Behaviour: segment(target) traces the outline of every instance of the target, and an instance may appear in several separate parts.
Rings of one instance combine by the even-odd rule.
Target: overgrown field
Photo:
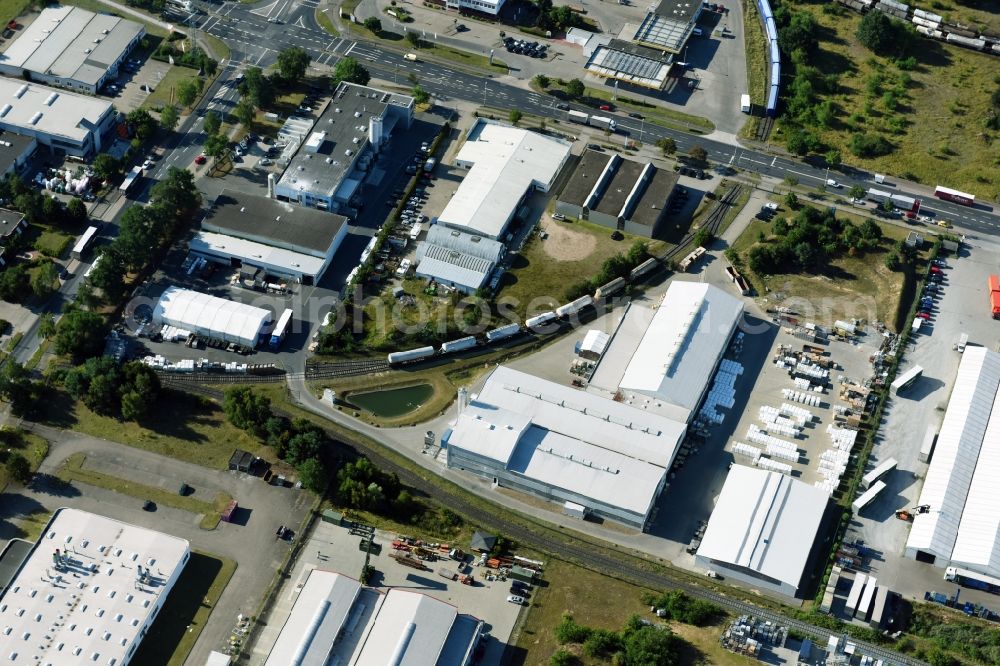
[[[995,95],[1000,87],[1000,58],[911,34],[906,48],[886,46],[879,55],[863,46],[856,34],[863,17],[832,2],[814,3],[785,1],[778,6],[791,11],[792,21],[778,31],[783,44],[784,112],[772,140],[784,141],[792,153],[822,155],[874,171],[889,173],[928,185],[943,184],[993,199],[1000,195],[1000,130],[988,123],[991,113],[997,113]],[[979,12],[956,8],[955,15],[977,15],[984,24],[997,24],[1000,4],[981,2]],[[952,2],[923,3],[931,10],[942,14],[941,6],[956,7]],[[813,29],[806,20],[795,14],[810,15],[816,23]],[[811,71],[812,75],[791,77],[792,72]]]

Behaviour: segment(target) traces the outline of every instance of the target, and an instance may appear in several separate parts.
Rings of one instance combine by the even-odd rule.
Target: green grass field
[[[73,237],[60,231],[54,230],[42,230],[34,242],[35,249],[47,256],[55,258],[61,258],[67,249],[73,241]]]
[[[36,471],[48,453],[49,447],[48,442],[43,438],[35,434],[9,428],[4,428],[0,433],[0,481],[0,494],[10,482],[8,469],[5,464],[10,455],[17,453],[25,457],[28,461],[32,472]]]
[[[234,560],[192,550],[190,558],[148,634],[144,639],[133,661],[144,666],[183,666],[191,650],[197,641],[211,614],[237,567]]]
[[[261,443],[252,436],[228,423],[219,405],[207,399],[179,392],[165,391],[161,396],[156,409],[141,424],[129,421],[125,422],[95,414],[81,403],[73,401],[66,393],[58,392],[46,406],[45,419],[54,425],[79,431],[97,437],[215,469],[226,469],[233,450],[239,448],[261,455]]]
[[[5,26],[11,20],[23,14],[29,3],[28,0],[0,0],[0,18]]]
[[[167,31],[148,20],[141,20],[133,14],[120,13],[113,7],[98,0],[61,0],[61,4],[76,6],[98,13],[114,13],[120,15],[130,20],[142,22],[145,26],[148,34],[159,37],[167,37]]]
[[[532,236],[512,262],[512,268],[501,281],[497,301],[506,300],[511,302],[519,316],[524,316],[530,303],[536,314],[546,308],[564,303],[566,288],[595,274],[605,260],[619,253],[626,253],[637,239],[648,243],[651,252],[660,252],[665,244],[661,241],[653,241],[626,234],[624,240],[616,241],[611,239],[612,230],[595,224],[581,221],[554,222],[547,226],[549,237],[543,241],[537,234]]]
[[[516,646],[520,654],[514,662],[530,666],[549,665],[552,654],[560,647],[554,636],[554,630],[565,612],[571,614],[577,623],[593,628],[620,630],[631,615],[637,614],[646,619],[651,619],[648,606],[643,605],[640,596],[649,590],[604,576],[562,561],[554,560],[547,565],[543,584],[537,587],[527,615],[516,637]],[[719,644],[722,626],[697,627],[670,622],[671,629],[688,643],[680,663],[687,665],[740,666],[760,663],[724,650]],[[610,663],[605,660],[586,657],[578,645],[569,645],[564,648],[577,656],[579,666],[594,666]]]
[[[150,109],[158,109],[170,104],[180,105],[176,100],[176,89],[179,84],[184,81],[198,78],[198,73],[196,69],[178,66],[172,66],[167,72],[163,79],[157,83],[155,89],[144,101],[143,106]]]
[[[762,106],[766,105],[768,70],[768,47],[759,18],[759,14],[756,8],[756,3],[751,0],[742,0],[743,12],[748,90],[752,103]],[[744,137],[752,137],[755,133],[760,119],[753,115],[741,130],[740,135]]]
[[[203,529],[214,529],[218,524],[221,513],[232,500],[230,494],[219,492],[212,504],[189,496],[180,496],[176,490],[169,490],[138,483],[85,468],[86,454],[76,453],[67,458],[60,467],[57,476],[65,482],[76,481],[131,496],[141,500],[149,500],[159,505],[168,506],[203,516],[200,524]]]
[[[840,92],[829,97],[836,106],[836,119],[832,127],[817,133],[824,143],[840,151],[845,163],[913,180],[928,185],[943,184],[987,198],[996,198],[1000,192],[1000,157],[994,139],[984,126],[990,96],[997,87],[998,58],[928,39],[920,39],[915,55],[920,64],[915,71],[905,73],[910,79],[896,109],[892,112],[883,100],[883,92],[895,87],[901,73],[884,58],[877,58],[857,41],[855,33],[862,17],[856,13],[845,10],[841,16],[826,15],[819,4],[802,4],[795,5],[796,11],[811,12],[829,37],[820,41],[819,52],[811,60],[823,73],[839,75]],[[878,133],[891,142],[895,149],[888,155],[871,159],[855,158],[848,149],[852,134],[862,131]],[[885,80],[870,102],[867,92],[872,80],[878,74]]]

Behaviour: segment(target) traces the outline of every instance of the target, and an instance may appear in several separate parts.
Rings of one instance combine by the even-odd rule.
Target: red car
[[[603,104],[598,107],[602,111],[612,111],[613,107],[611,105],[607,104]]]
[[[205,155],[204,154],[200,154],[195,158],[194,162],[198,165],[202,165],[206,163],[207,159]]]
[[[919,312],[915,315],[918,317],[925,320],[930,320],[931,316],[929,313],[925,312]]]
[[[930,265],[930,272],[933,274],[937,274],[941,273],[941,269],[937,266],[936,265],[932,265],[931,267]]]

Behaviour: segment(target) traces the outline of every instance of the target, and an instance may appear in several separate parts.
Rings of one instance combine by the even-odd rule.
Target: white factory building
[[[8,664],[127,666],[180,576],[190,554],[189,543],[183,539],[76,509],[62,508],[57,510],[0,598],[0,626],[2,630],[0,662]]]
[[[930,510],[916,515],[906,544],[906,556],[942,567],[953,565],[1000,578],[1000,487],[997,483],[1000,467],[1000,355],[980,346],[967,346],[962,356],[953,390],[943,420],[934,453],[921,490],[918,505],[926,505]]]
[[[643,409],[653,410],[684,423],[692,421],[743,315],[743,302],[716,287],[700,282],[673,281],[658,306],[652,308],[631,304],[614,331],[607,348],[591,378],[588,390],[598,395],[619,400]]]
[[[74,6],[56,6],[43,9],[0,56],[0,73],[8,76],[95,94],[108,82],[117,76],[120,66],[146,33],[142,24],[106,13],[96,13]]]
[[[495,239],[501,239],[528,196],[535,191],[548,192],[570,155],[571,145],[567,142],[527,130],[480,118],[469,131],[465,142],[454,159],[455,167],[469,170],[455,193],[437,219],[438,223],[474,235]]]
[[[251,348],[257,345],[261,335],[267,332],[272,319],[271,312],[265,309],[177,287],[168,287],[160,297],[153,311],[153,323],[157,326],[170,326],[202,337],[240,345]]]
[[[777,472],[767,471],[737,464],[731,467],[715,506],[696,555],[696,565],[752,586],[793,597],[797,594],[804,575],[814,542],[828,504],[828,497],[825,491]]]
[[[330,664],[349,666],[465,666],[471,662],[483,628],[483,622],[469,615],[460,614],[455,606],[412,590],[391,589],[386,593],[362,585],[356,580],[328,570],[313,569],[299,589],[293,607],[265,661],[265,666],[323,666]]]
[[[331,100],[313,125],[297,120],[287,123],[279,134],[279,140],[287,145],[279,161],[286,169],[274,187],[274,195],[277,199],[350,216],[362,205],[360,190],[362,184],[391,140],[394,133],[407,130],[412,125],[414,101],[411,97],[355,84],[341,82]]]
[[[685,423],[501,366],[492,371],[479,394],[469,400],[460,392],[456,422],[442,437],[449,467],[465,470],[493,480],[496,484],[532,494],[563,505],[564,510],[575,515],[591,514],[644,530],[687,429]]]
[[[46,146],[55,151],[78,157],[88,158],[102,150],[104,137],[113,127],[119,115],[111,103],[101,99],[13,79],[0,77],[0,129],[37,140],[38,144]]]
[[[486,285],[504,254],[507,246],[496,240],[466,233],[439,224],[431,225],[425,240],[418,244],[416,256],[417,261],[416,276],[434,280],[468,294]]]
[[[485,14],[497,17],[506,0],[443,0],[439,0],[433,3],[437,5],[443,4],[448,9],[462,10]]]
[[[330,265],[348,230],[348,219],[340,215],[327,213],[260,196],[224,190],[216,199],[208,215],[201,223],[201,230],[190,241],[191,253],[233,267],[260,268],[268,275],[308,285],[317,283]]]

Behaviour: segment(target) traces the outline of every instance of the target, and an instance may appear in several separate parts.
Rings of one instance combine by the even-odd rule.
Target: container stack
[[[762,452],[760,448],[740,442],[736,441],[733,443],[732,450],[735,455],[742,455],[751,459],[754,464],[761,458]]]

